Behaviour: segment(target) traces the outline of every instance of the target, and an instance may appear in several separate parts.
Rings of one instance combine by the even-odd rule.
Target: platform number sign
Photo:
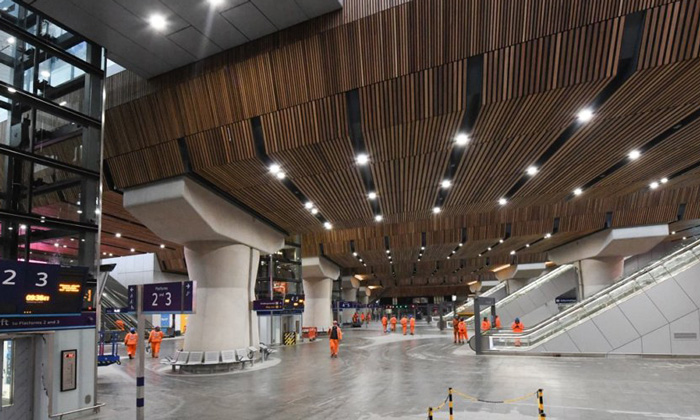
[[[145,313],[156,313],[160,314],[173,313],[190,313],[194,311],[194,281],[148,284],[143,285],[143,304],[142,311]],[[136,311],[136,286],[130,286],[128,296],[129,311]]]
[[[84,283],[88,268],[80,267],[63,267],[59,265],[30,263],[10,260],[0,260],[0,315],[9,316],[27,316],[53,314],[59,315],[68,314],[79,314],[82,308]]]

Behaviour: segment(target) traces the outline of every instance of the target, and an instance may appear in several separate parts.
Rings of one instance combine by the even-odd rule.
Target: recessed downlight
[[[589,108],[586,108],[578,112],[577,117],[579,122],[584,123],[588,122],[592,120],[594,116],[593,110]]]
[[[433,209],[433,213],[436,214],[437,214],[441,212],[441,208],[439,207],[434,207]]]
[[[367,154],[361,153],[356,156],[356,162],[357,164],[362,166],[367,164],[369,162],[369,158]]]
[[[373,200],[375,200],[377,198],[377,194],[374,192],[369,192],[368,195],[368,199]]]
[[[508,202],[506,198],[500,198],[498,201],[499,205],[501,205],[502,206],[507,204]]]
[[[464,146],[468,143],[470,139],[468,135],[465,133],[459,133],[455,138],[455,144],[459,146]]]
[[[153,14],[149,17],[148,22],[152,28],[158,31],[164,30],[167,27],[168,23],[166,19],[163,15],[159,14]]]
[[[641,156],[641,152],[637,150],[632,150],[628,155],[629,159],[631,160],[635,160],[639,158]]]
[[[375,217],[375,221],[377,222],[381,222],[383,220],[383,216],[381,215],[376,215]]]
[[[531,166],[527,168],[526,172],[529,176],[533,176],[537,174],[538,172],[538,168],[535,166]]]
[[[583,190],[581,188],[577,188],[573,191],[574,195],[578,196],[582,194]]]
[[[324,222],[324,228],[328,230],[331,230],[333,226],[332,225],[330,222]]]
[[[657,189],[659,187],[659,183],[655,181],[653,182],[651,182],[649,186],[651,190],[652,189]]]
[[[450,188],[452,185],[451,181],[446,179],[441,182],[441,188],[446,189]]]

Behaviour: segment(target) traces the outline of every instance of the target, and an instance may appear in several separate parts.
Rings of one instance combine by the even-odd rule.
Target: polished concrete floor
[[[169,374],[167,368],[152,359],[148,359],[146,379],[146,419],[323,419],[379,420],[384,419],[425,419],[427,406],[438,406],[445,399],[448,386],[485,400],[505,400],[529,394],[539,388],[544,390],[547,419],[700,419],[700,359],[570,358],[507,356],[475,356],[467,347],[452,344],[451,333],[419,324],[416,336],[403,336],[399,333],[384,335],[374,323],[370,328],[361,330],[345,328],[339,359],[330,359],[327,340],[279,348],[272,361],[257,365],[257,369],[221,375],[198,376]],[[108,404],[93,419],[135,419],[135,362],[126,359],[123,364],[99,369],[99,400]],[[534,397],[510,404],[473,402],[455,395],[455,419],[537,419],[537,409]],[[173,349],[178,342],[165,342],[163,354]],[[446,407],[435,415],[436,419],[448,419]]]

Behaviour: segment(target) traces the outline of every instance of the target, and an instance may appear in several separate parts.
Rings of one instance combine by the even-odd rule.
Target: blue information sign
[[[55,315],[80,315],[83,305],[85,281],[88,270],[84,267],[64,267],[57,265],[30,263],[10,260],[0,260],[0,316],[15,316],[19,317]]]
[[[142,312],[148,314],[194,313],[195,305],[195,282],[191,281],[184,282],[143,284],[143,303]],[[131,285],[128,291],[128,303],[130,311],[136,311],[136,304],[137,286]]]

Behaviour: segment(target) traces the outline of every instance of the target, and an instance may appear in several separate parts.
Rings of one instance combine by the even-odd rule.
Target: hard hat
[[[517,317],[516,316],[515,321],[516,323],[520,323],[520,319]]]
[[[137,332],[136,331],[136,329],[132,327],[131,329],[130,327],[130,332],[133,333]]]

